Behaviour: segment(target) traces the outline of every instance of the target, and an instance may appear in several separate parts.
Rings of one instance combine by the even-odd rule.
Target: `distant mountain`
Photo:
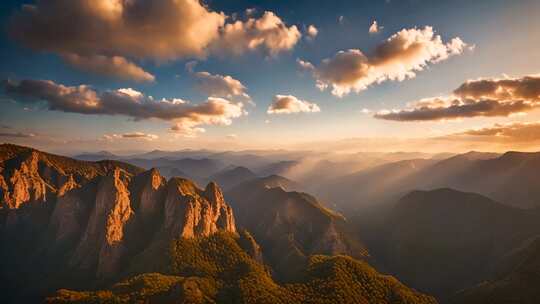
[[[301,191],[301,186],[296,182],[281,176],[277,175],[270,175],[268,176],[255,178],[247,181],[237,186],[238,190],[242,189],[246,189],[253,188],[251,189],[273,188],[277,188],[275,187],[281,188],[286,191]]]
[[[258,169],[256,173],[261,176],[276,175],[286,175],[288,171],[297,166],[300,164],[298,161],[288,160],[286,161],[281,161],[273,163],[270,164]]]
[[[326,199],[335,203],[339,208],[339,210],[355,210],[378,204],[394,202],[400,197],[419,186],[410,182],[417,174],[435,163],[435,160],[419,159],[414,159],[388,163],[371,168],[352,174],[341,177],[327,182],[325,186],[318,189],[317,194]]]
[[[149,152],[132,155],[128,158],[136,158],[151,159],[164,158],[174,160],[174,159],[191,158],[206,158],[215,152],[208,150],[198,150],[184,149],[186,150],[173,151],[153,150]]]
[[[238,225],[250,231],[260,244],[269,263],[282,279],[295,277],[307,261],[308,257],[313,254],[346,254],[356,257],[367,257],[368,253],[361,243],[349,233],[345,217],[324,207],[312,196],[305,193],[285,190],[291,183],[286,179],[277,175],[245,182],[226,192],[225,196],[235,211]]]
[[[221,171],[217,173],[212,175],[208,178],[210,181],[214,181],[218,184],[225,190],[233,187],[243,182],[257,178],[257,175],[246,167],[235,167],[233,168],[228,168]]]
[[[320,186],[315,193],[328,200],[337,204],[339,210],[349,211],[356,210],[369,206],[393,203],[401,196],[413,190],[430,190],[447,187],[463,191],[475,192],[512,206],[523,208],[534,208],[540,206],[540,175],[536,174],[540,168],[540,153],[508,152],[502,155],[491,153],[472,152],[458,155],[442,160],[427,159],[410,160],[388,163],[329,181]]]
[[[218,172],[227,166],[223,163],[214,159],[204,158],[200,159],[188,158],[177,159],[159,158],[152,159],[134,158],[129,159],[123,159],[123,161],[148,169],[153,168],[159,168],[163,175],[169,178],[171,177],[178,176],[185,177],[196,181],[201,184],[210,176]]]
[[[461,289],[474,285],[491,276],[496,266],[505,255],[528,239],[540,233],[540,214],[536,211],[523,210],[507,206],[475,193],[467,193],[449,189],[438,189],[430,191],[414,191],[403,197],[391,211],[378,230],[379,238],[373,238],[369,246],[372,253],[378,257],[387,270],[395,274],[403,281],[418,289],[446,298]]]
[[[121,157],[107,151],[98,151],[100,152],[90,153],[85,153],[73,156],[73,158],[80,160],[90,161],[111,160],[116,160],[120,158],[122,158]]]

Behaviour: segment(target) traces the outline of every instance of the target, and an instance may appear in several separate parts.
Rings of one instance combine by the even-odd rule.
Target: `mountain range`
[[[0,212],[2,302],[38,302],[46,298],[48,303],[131,302],[169,303],[177,301],[184,303],[329,303],[342,300],[358,303],[437,303],[434,298],[414,291],[390,276],[381,275],[365,262],[340,254],[365,255],[367,249],[353,242],[353,236],[347,235],[343,216],[325,208],[313,197],[305,193],[284,190],[290,186],[295,188],[295,183],[277,176],[241,182],[230,190],[225,199],[218,184],[210,181],[203,189],[188,179],[177,177],[166,179],[155,169],[147,170],[117,161],[88,162],[49,154],[29,148],[5,144],[0,146],[0,179],[2,202]],[[297,247],[302,255],[302,265],[295,264],[297,260],[273,260],[280,253],[267,246],[273,242]],[[250,226],[243,209],[257,202],[250,200],[257,196],[265,208],[248,207],[262,215],[270,211],[261,229]],[[295,268],[294,277],[279,276],[288,268]],[[246,195],[238,198],[234,194],[243,191]],[[272,221],[282,215],[285,222]]]

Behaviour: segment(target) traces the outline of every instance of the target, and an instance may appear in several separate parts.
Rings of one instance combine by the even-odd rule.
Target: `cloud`
[[[243,108],[243,103],[233,103],[223,98],[209,97],[206,103],[195,106],[193,106],[191,110],[186,112],[184,116],[175,120],[175,125],[170,129],[173,131],[188,137],[193,137],[200,133],[206,132],[204,128],[200,127],[200,125],[230,125],[233,118],[237,118],[248,113]]]
[[[309,25],[307,28],[307,36],[309,40],[313,40],[318,34],[318,29],[313,25]]]
[[[232,102],[226,99],[210,97],[204,102],[197,104],[192,104],[187,101],[175,98],[158,100],[130,88],[98,92],[86,85],[72,86],[66,86],[46,80],[23,80],[17,83],[9,80],[4,82],[4,87],[6,94],[15,98],[21,103],[32,104],[44,103],[49,110],[92,115],[122,115],[134,118],[135,120],[156,119],[175,122],[171,130],[190,136],[205,130],[200,125],[227,125],[232,123],[232,119],[247,114],[243,109],[243,104]]]
[[[104,134],[101,139],[111,141],[117,139],[139,139],[151,141],[160,138],[157,135],[140,132],[131,132],[133,133],[115,134]]]
[[[3,138],[28,138],[33,137],[36,135],[32,133],[14,132],[0,132],[0,137]]]
[[[332,94],[342,97],[352,91],[357,93],[366,89],[374,83],[380,83],[388,80],[399,81],[415,77],[417,72],[423,70],[428,64],[435,63],[445,60],[453,55],[460,54],[469,46],[458,37],[454,38],[449,43],[444,43],[439,35],[436,35],[432,27],[427,26],[422,29],[414,28],[401,30],[376,47],[375,51],[369,57],[356,48],[339,52],[332,57],[325,59],[316,67],[309,63],[305,62],[304,66],[308,66],[317,82],[317,87],[322,90],[332,87]]]
[[[272,102],[267,111],[268,114],[287,114],[305,112],[320,112],[320,109],[317,104],[306,101],[301,100],[291,95],[275,95]]]
[[[75,54],[66,54],[62,56],[69,64],[79,69],[91,72],[97,74],[101,74],[138,82],[153,82],[155,79],[154,75],[147,72],[132,62],[128,61],[126,58],[119,56],[114,56],[110,57],[99,55],[82,56]]]
[[[377,33],[384,28],[383,26],[379,26],[376,20],[375,19],[369,28],[369,33],[371,34],[375,34]]]
[[[232,99],[232,98],[236,98],[241,101],[246,102],[251,102],[251,98],[246,92],[246,87],[238,80],[231,77],[227,75],[211,74],[207,72],[198,72],[193,75],[197,80],[197,88],[202,92],[212,97],[220,97]]]
[[[189,58],[203,59],[210,55],[235,54],[240,55],[247,51],[263,49],[273,55],[294,47],[301,35],[296,26],[286,26],[284,22],[272,12],[265,12],[261,18],[257,19],[248,16],[247,20],[227,23],[228,18],[224,13],[212,11],[198,0],[133,0],[129,1],[107,0],[83,1],[48,0],[24,5],[10,18],[8,29],[10,36],[22,44],[33,49],[57,54],[76,67],[98,73],[139,81],[148,81],[154,77],[132,62],[149,59],[158,62]]]
[[[32,48],[59,53],[90,54],[102,54],[106,53],[137,58],[152,58],[166,60],[189,56],[204,56],[208,45],[219,37],[219,28],[225,23],[225,14],[210,11],[197,0],[170,0],[148,1],[141,0],[123,1],[98,0],[94,1],[71,1],[51,0],[38,2],[34,5],[23,5],[21,11],[11,18],[10,31],[12,36]],[[71,18],[64,18],[67,14]]]
[[[276,15],[272,12],[266,11],[259,19],[249,18],[245,21],[237,21],[233,23],[226,24],[222,30],[220,39],[217,40],[213,47],[216,52],[239,55],[249,50],[253,50],[260,49],[272,56],[280,52],[289,50],[294,47],[301,37],[301,33],[295,25],[289,27]]]
[[[498,123],[491,126],[480,128],[467,130],[463,132],[446,136],[450,139],[481,141],[492,142],[521,142],[525,143],[537,141],[540,141],[540,122],[514,122],[512,123]]]
[[[520,78],[488,79],[469,80],[456,89],[451,96],[445,97],[428,98],[412,103],[408,109],[389,111],[382,111],[376,114],[374,118],[399,121],[420,121],[447,120],[471,117],[484,117],[507,116],[531,111],[540,107],[540,75],[531,75]]]
[[[192,60],[194,61],[190,61],[185,64],[185,68],[188,72],[192,73],[194,72],[194,68],[197,66],[198,62],[199,61]]]

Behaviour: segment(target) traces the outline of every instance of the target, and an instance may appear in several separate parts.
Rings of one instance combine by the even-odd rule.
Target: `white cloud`
[[[204,133],[206,130],[200,126],[202,125],[228,125],[232,124],[232,120],[248,113],[243,108],[243,103],[232,103],[226,99],[211,97],[209,97],[207,102],[196,107],[185,116],[175,120],[175,125],[170,129],[173,131],[188,137],[193,137],[200,133]]]
[[[455,38],[445,45],[439,35],[435,35],[433,28],[428,26],[422,29],[404,29],[393,35],[377,47],[371,56],[367,56],[358,49],[352,49],[345,51],[340,51],[331,58],[324,59],[317,67],[308,62],[299,60],[299,64],[310,69],[317,83],[317,87],[322,90],[331,88],[334,95],[342,97],[352,91],[357,93],[366,89],[374,83],[380,83],[388,80],[399,81],[415,77],[417,72],[423,70],[428,64],[442,61],[453,55],[462,53],[467,46],[461,39]]]
[[[229,53],[238,55],[250,50],[260,49],[271,55],[275,55],[280,52],[292,49],[300,39],[301,33],[295,25],[289,27],[276,15],[272,12],[266,11],[259,19],[249,18],[245,21],[237,21],[233,23],[226,24],[222,30],[221,38],[214,44],[213,51],[221,53]]]
[[[305,112],[320,112],[320,109],[317,104],[302,100],[299,99],[294,96],[290,95],[275,95],[272,102],[267,111],[268,114],[287,114]]]
[[[307,28],[307,35],[308,39],[313,40],[318,34],[318,29],[313,25],[309,25]]]
[[[371,34],[375,34],[379,32],[379,31],[383,29],[383,26],[379,26],[376,20],[374,21],[373,22],[369,28],[369,33]]]

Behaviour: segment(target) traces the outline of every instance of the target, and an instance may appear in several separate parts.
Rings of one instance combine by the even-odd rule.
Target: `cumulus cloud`
[[[119,56],[114,56],[110,57],[99,55],[82,56],[75,54],[66,54],[62,56],[69,64],[79,69],[91,72],[97,74],[101,74],[138,82],[153,82],[155,79],[154,75],[147,72],[132,62],[128,61],[126,58]]]
[[[290,95],[275,95],[273,100],[267,111],[268,114],[287,114],[305,112],[320,112],[320,109],[317,104],[302,100],[299,99],[294,96]]]
[[[357,93],[366,89],[373,84],[389,80],[402,81],[408,78],[414,78],[417,72],[423,70],[428,64],[435,63],[445,60],[453,55],[460,54],[469,46],[458,37],[454,38],[449,42],[444,43],[439,35],[436,35],[432,27],[427,26],[422,29],[414,28],[401,30],[379,45],[371,55],[367,56],[358,49],[352,49],[339,52],[332,57],[325,59],[316,67],[310,63],[304,62],[304,66],[309,68],[317,82],[317,87],[322,90],[332,87],[332,94],[341,97],[353,91]]]
[[[223,98],[209,97],[207,102],[193,107],[186,115],[175,120],[175,125],[170,129],[188,137],[196,136],[199,133],[205,132],[204,128],[200,127],[200,125],[229,125],[232,123],[232,119],[237,118],[248,113],[243,108],[243,103],[233,103]]]
[[[469,80],[456,89],[451,96],[445,97],[427,98],[411,104],[408,109],[389,111],[382,111],[376,114],[375,118],[400,121],[420,121],[447,120],[471,117],[483,117],[507,116],[531,111],[540,107],[540,75],[531,75],[520,78],[488,79]]]
[[[307,28],[307,35],[308,39],[313,40],[318,34],[318,29],[313,25],[309,25]]]
[[[259,19],[249,18],[245,21],[237,21],[225,25],[222,30],[220,39],[216,40],[213,49],[221,53],[229,53],[237,55],[241,54],[249,50],[261,49],[270,55],[275,55],[280,52],[289,50],[294,47],[301,37],[301,33],[295,25],[289,27],[276,15],[272,12],[266,11]]]
[[[238,80],[231,77],[227,75],[211,74],[207,72],[204,71],[193,74],[197,81],[197,88],[202,92],[212,97],[221,97],[230,99],[234,98],[244,102],[248,102],[251,103],[251,98],[246,92],[246,87]]]
[[[373,22],[369,28],[369,32],[370,34],[374,34],[378,33],[382,28],[383,30],[383,27],[378,25],[377,21],[376,20],[374,21]]]
[[[134,118],[135,120],[150,119],[157,119],[174,122],[171,130],[190,136],[205,130],[200,125],[227,125],[232,123],[232,119],[246,114],[241,103],[236,103],[225,99],[210,97],[204,102],[197,104],[193,104],[181,99],[155,99],[130,88],[98,92],[86,85],[72,86],[66,86],[46,80],[23,80],[17,83],[12,81],[4,81],[4,87],[6,94],[15,98],[21,103],[32,104],[44,103],[49,110],[84,114],[105,115],[122,115]]]
[[[36,50],[55,53],[64,57],[68,63],[90,71],[140,81],[149,81],[154,77],[131,61],[135,60],[150,59],[158,62],[186,58],[204,58],[209,55],[226,53],[241,54],[246,51],[262,49],[274,54],[293,48],[301,35],[296,26],[286,26],[284,22],[272,12],[265,12],[261,18],[257,19],[250,17],[245,21],[238,20],[229,24],[225,13],[212,11],[198,0],[133,0],[129,1],[111,0],[96,0],[92,1],[78,0],[69,1],[59,0],[47,0],[25,5],[10,19],[8,31],[12,37],[21,43]]]

